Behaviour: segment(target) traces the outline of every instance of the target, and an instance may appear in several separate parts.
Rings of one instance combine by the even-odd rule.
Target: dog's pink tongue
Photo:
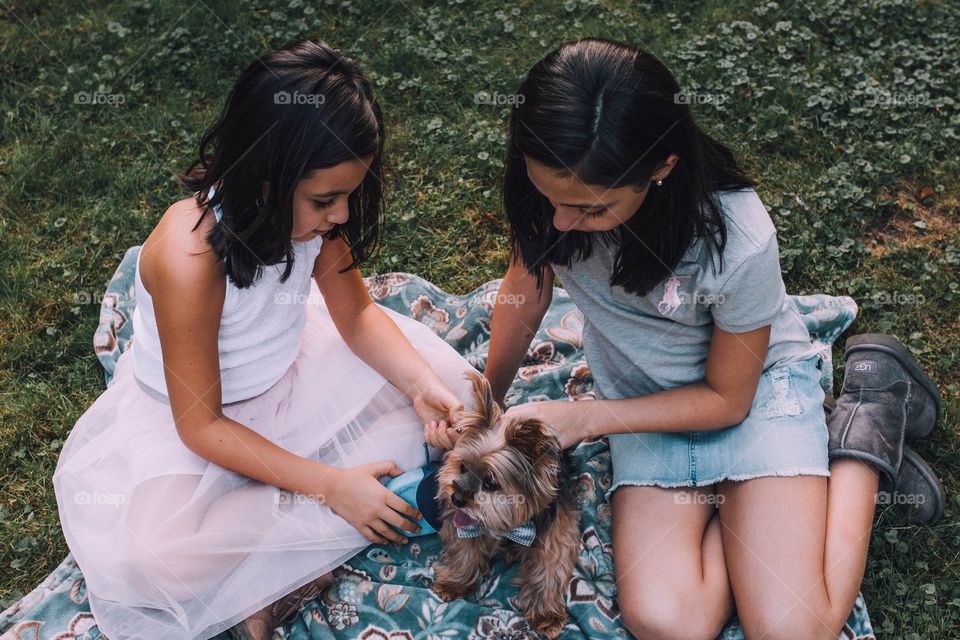
[[[466,513],[462,511],[458,510],[454,513],[453,522],[456,527],[459,528],[465,527],[475,523],[475,520]]]

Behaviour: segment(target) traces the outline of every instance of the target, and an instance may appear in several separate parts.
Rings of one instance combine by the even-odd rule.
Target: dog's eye
[[[459,473],[463,474],[466,473],[466,470],[464,465],[463,462],[460,462],[459,465]]]
[[[486,478],[483,482],[483,488],[488,491],[496,491],[500,489],[500,485],[494,481],[490,478]]]

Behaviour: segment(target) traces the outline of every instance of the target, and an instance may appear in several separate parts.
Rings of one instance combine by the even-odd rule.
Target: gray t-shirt
[[[672,274],[643,297],[609,284],[616,249],[595,241],[591,258],[574,263],[570,269],[553,266],[559,280],[584,316],[583,340],[586,359],[594,378],[597,397],[614,399],[633,397],[702,381],[714,325],[731,333],[746,332],[772,324],[764,371],[777,364],[809,358],[818,353],[797,310],[787,297],[781,274],[775,228],[762,202],[753,189],[718,194],[728,228],[722,271],[715,274],[714,248],[703,239],[693,242]]]

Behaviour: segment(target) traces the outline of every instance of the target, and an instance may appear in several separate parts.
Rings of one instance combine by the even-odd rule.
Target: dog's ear
[[[501,415],[501,411],[492,394],[492,390],[487,379],[476,371],[467,371],[465,377],[472,383],[473,410],[465,410],[456,424],[459,427],[471,427],[487,429],[498,421]]]
[[[524,419],[508,424],[505,429],[504,436],[506,444],[521,451],[531,460],[535,462],[545,455],[559,457],[560,449],[559,441],[548,426],[539,419]]]

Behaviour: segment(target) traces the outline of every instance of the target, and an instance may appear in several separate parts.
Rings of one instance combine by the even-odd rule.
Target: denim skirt
[[[823,405],[824,392],[820,384],[822,359],[818,354],[811,358],[772,366],[761,375],[750,412],[739,425],[711,431],[613,434],[608,436],[614,480],[606,495],[608,501],[619,486],[704,487],[726,480],[739,481],[768,476],[830,475],[828,468],[828,435]]]

